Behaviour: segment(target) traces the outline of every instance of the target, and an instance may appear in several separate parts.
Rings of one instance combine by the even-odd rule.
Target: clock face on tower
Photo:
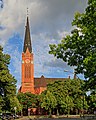
[[[31,64],[33,64],[33,61],[31,61]]]
[[[23,59],[22,62],[23,63],[24,63]]]
[[[30,60],[28,59],[25,60],[26,63],[30,63]]]

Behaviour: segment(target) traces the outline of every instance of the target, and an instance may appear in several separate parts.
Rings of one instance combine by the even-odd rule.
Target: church
[[[32,49],[31,37],[30,32],[30,30],[29,19],[27,15],[26,27],[25,32],[24,45],[23,45],[22,60],[22,65],[21,69],[22,67],[21,74],[22,75],[21,78],[22,76],[21,81],[21,86],[19,90],[19,92],[20,92],[24,93],[29,92],[33,94],[40,94],[45,90],[47,89],[47,84],[55,81],[68,79],[70,78],[45,78],[43,75],[39,78],[34,77],[34,55]]]

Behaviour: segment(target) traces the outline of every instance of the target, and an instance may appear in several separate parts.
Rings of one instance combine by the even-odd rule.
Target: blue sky
[[[48,54],[49,48],[49,44],[58,43],[59,43],[62,38],[68,34],[70,34],[70,31],[75,28],[73,28],[71,24],[71,23],[74,18],[74,13],[78,11],[82,13],[86,7],[87,5],[87,0],[0,0],[0,7],[1,5],[0,12],[0,45],[2,45],[4,49],[4,53],[6,53],[10,54],[11,58],[10,64],[9,67],[10,71],[12,74],[17,80],[17,85],[18,89],[21,83],[21,55],[23,47],[25,29],[26,17],[26,12],[27,6],[29,9],[29,14],[30,26],[32,43],[32,47],[34,55],[34,61],[35,77],[41,77],[39,76],[43,75],[46,77],[67,77],[70,75],[72,78],[73,67],[68,66],[66,63],[59,59],[58,60],[51,55]],[[72,72],[66,72],[65,74],[64,70],[67,70]]]

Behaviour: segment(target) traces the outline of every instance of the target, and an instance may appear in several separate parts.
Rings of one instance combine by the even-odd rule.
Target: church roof
[[[29,20],[27,15],[27,20],[26,24],[25,35],[24,43],[23,52],[25,53],[28,47],[29,52],[31,53],[32,52],[32,48],[31,41],[30,33]]]
[[[35,87],[46,87],[47,86],[46,82],[46,78],[45,80],[44,76],[39,77],[41,78],[34,78],[34,80],[35,84],[34,82]]]
[[[52,83],[56,81],[63,81],[67,79],[70,79],[68,78],[46,78],[43,76],[39,77],[41,78],[34,78],[34,83],[35,87],[46,87],[48,85],[46,84]]]

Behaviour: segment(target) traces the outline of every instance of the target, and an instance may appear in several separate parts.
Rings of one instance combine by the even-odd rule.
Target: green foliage
[[[50,49],[49,53],[52,54],[58,58],[64,59],[62,60],[66,62],[71,66],[75,66],[77,67],[75,71],[77,72],[75,73],[83,73],[85,77],[86,78],[88,79],[87,86],[88,84],[87,88],[95,89],[96,87],[96,0],[88,0],[88,5],[85,11],[86,12],[82,14],[78,13],[75,14],[75,17],[72,23],[73,27],[74,25],[76,29],[74,29],[71,33],[71,35],[67,35],[61,42],[60,44],[56,45],[50,45]]]
[[[0,97],[0,114],[2,112],[2,108],[4,105],[4,101],[1,95]]]
[[[10,97],[9,102],[10,100],[11,107],[11,111],[13,111],[14,113],[15,109],[16,107],[16,112],[20,112],[22,109],[22,107],[20,103],[19,102],[19,101],[15,95],[14,97]]]
[[[57,81],[51,84],[48,84],[48,86],[47,90],[51,92],[55,97],[57,102],[57,104],[55,108],[59,110],[59,113],[61,110],[63,114],[65,112],[69,114],[71,110],[72,111],[74,109],[79,109],[77,110],[83,109],[83,101],[84,99],[84,109],[86,109],[87,111],[88,107],[87,102],[85,98],[83,99],[84,91],[82,89],[82,84],[84,84],[84,81],[80,80],[81,79],[77,79],[69,80],[71,79],[67,79],[64,81]],[[48,98],[50,98],[49,96]],[[48,108],[48,105],[47,106]]]
[[[22,106],[23,110],[24,109],[32,108],[33,106],[33,108],[37,106],[36,105],[37,100],[35,99],[37,99],[36,95],[35,95],[31,93],[19,93],[18,92],[17,97],[19,101]]]
[[[0,109],[6,111],[8,110],[9,112],[11,109],[11,102],[9,102],[9,98],[11,98],[15,96],[16,94],[16,82],[15,78],[11,75],[9,70],[8,67],[8,66],[10,62],[10,56],[8,54],[4,54],[3,51],[3,49],[0,45],[0,100],[2,104],[2,106],[0,103]]]
[[[51,109],[54,109],[56,107],[57,103],[57,101],[55,97],[51,92],[47,90],[47,91],[41,94],[42,99],[41,103],[41,107],[44,108],[46,109],[44,110],[49,110],[50,115],[51,113]]]
[[[96,107],[96,91],[92,91],[90,95],[88,97],[88,103],[90,107],[89,106],[90,110],[94,110]]]

